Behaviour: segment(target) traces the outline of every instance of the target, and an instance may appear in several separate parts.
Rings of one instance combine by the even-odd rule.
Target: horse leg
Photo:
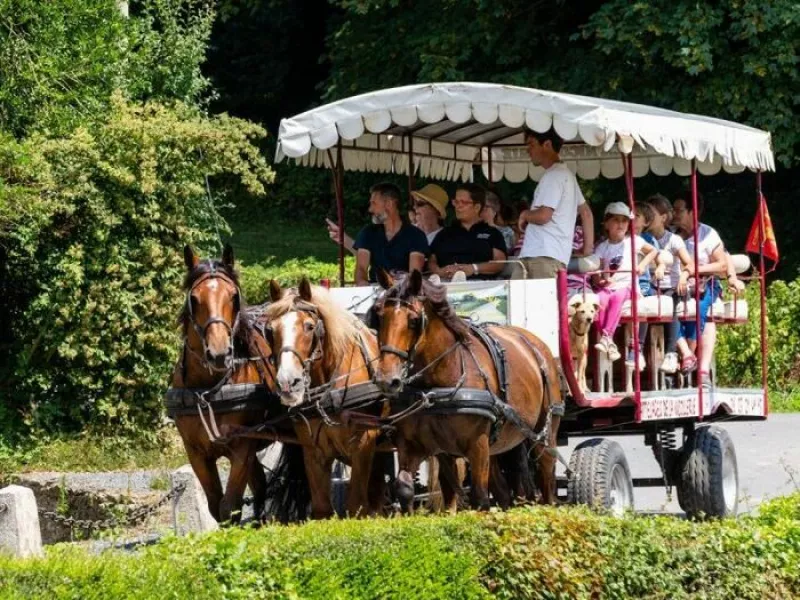
[[[266,507],[267,481],[265,471],[263,466],[259,460],[256,447],[253,448],[254,458],[251,467],[248,479],[249,486],[253,495],[253,508],[255,518],[263,523],[266,521]]]
[[[239,523],[241,519],[241,512],[243,504],[243,496],[248,480],[252,473],[253,464],[256,458],[253,444],[236,444],[230,458],[231,468],[225,492],[220,505],[220,516],[223,521],[230,521],[234,523]]]
[[[331,488],[331,471],[333,463],[333,458],[326,455],[314,447],[304,447],[303,457],[311,495],[312,519],[326,519],[331,517],[334,513],[330,498]]]
[[[205,493],[210,514],[218,522],[220,522],[220,505],[223,494],[216,461],[213,457],[187,448],[187,452],[192,468],[200,483]]]
[[[454,515],[457,511],[459,498],[462,493],[462,483],[463,479],[460,475],[458,466],[454,457],[445,454],[441,454],[436,457],[439,464],[439,480],[442,497],[442,510]]]
[[[500,456],[490,456],[489,479],[489,486],[491,493],[497,503],[504,511],[511,507],[512,500],[512,493],[508,481],[503,472],[502,466],[504,462]]]
[[[557,433],[560,423],[560,416],[553,415],[547,445],[539,444],[535,446],[534,451],[537,457],[536,482],[541,494],[541,502],[544,504],[555,504],[557,499],[556,471],[556,461],[555,452],[557,448]]]
[[[347,508],[348,516],[353,517],[361,517],[370,509],[369,500],[369,493],[371,474],[375,452],[374,442],[368,444],[349,456],[351,464],[351,475],[347,498]]]
[[[470,464],[472,480],[472,496],[471,501],[472,507],[481,510],[488,510],[490,506],[488,488],[489,483],[490,457],[488,432],[480,435],[469,449],[467,454],[467,458]]]
[[[403,437],[399,437],[397,444],[398,460],[399,466],[398,473],[395,483],[395,488],[396,494],[400,502],[402,511],[405,513],[413,512],[413,500],[415,495],[414,482],[414,475],[417,471],[424,457],[419,453],[412,451],[407,441]]]
[[[374,456],[370,473],[368,492],[370,514],[375,515],[384,515],[387,502],[387,489],[386,474],[392,475],[394,467],[394,457],[392,453],[386,452],[379,452]]]

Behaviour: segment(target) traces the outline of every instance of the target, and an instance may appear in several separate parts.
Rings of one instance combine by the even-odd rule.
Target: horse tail
[[[305,520],[308,516],[311,494],[304,463],[302,445],[284,443],[280,454],[273,469],[267,473],[266,501],[267,517],[285,523]]]

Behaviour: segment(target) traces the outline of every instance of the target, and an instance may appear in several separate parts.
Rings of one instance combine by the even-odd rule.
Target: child
[[[634,261],[629,233],[631,214],[629,208],[623,202],[613,202],[605,208],[603,226],[608,238],[597,246],[595,253],[602,261],[604,271],[608,270],[612,272],[593,276],[593,283],[600,300],[600,309],[598,313],[597,322],[601,332],[601,340],[594,346],[598,350],[606,353],[611,361],[620,359],[620,354],[612,339],[621,319],[623,303],[631,297],[631,280]],[[658,255],[657,249],[636,234],[635,239],[636,254],[645,254],[637,266],[637,270],[640,275]]]
[[[676,309],[679,299],[686,295],[688,278],[694,269],[691,257],[682,238],[667,229],[672,219],[672,206],[669,200],[661,194],[657,194],[648,198],[646,202],[654,208],[654,217],[648,228],[648,232],[656,240],[658,247],[672,254],[675,258],[673,265],[667,276],[658,282],[658,287],[662,295],[672,296]],[[659,369],[668,374],[674,374],[679,370],[678,352],[680,348],[682,362],[688,362],[692,360],[692,354],[685,341],[679,346],[680,323],[677,312],[673,316],[673,321],[665,327],[665,358]]]
[[[655,210],[648,204],[640,204],[635,207],[635,217],[633,223],[634,233],[639,236],[652,246],[658,249],[659,247],[653,236],[646,231],[654,220]],[[656,294],[656,289],[652,281],[653,278],[660,282],[664,277],[665,266],[661,265],[657,268],[655,275],[652,279],[650,270],[646,269],[639,276],[639,289],[643,297],[651,296]],[[639,369],[643,371],[646,365],[643,350],[648,330],[647,322],[639,324],[638,344],[639,360]],[[635,358],[632,344],[627,350],[626,365],[633,368],[635,364]]]

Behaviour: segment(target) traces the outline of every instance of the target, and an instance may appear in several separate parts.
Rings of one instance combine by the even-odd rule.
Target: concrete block
[[[0,490],[0,550],[9,552],[19,557],[41,556],[43,554],[39,521],[36,500],[32,490],[28,488],[16,485],[11,485]]]
[[[206,496],[199,481],[195,475],[190,465],[185,465],[171,474],[172,489],[181,484],[185,484],[185,489],[173,500],[173,523],[177,535],[184,535],[191,532],[205,532],[218,529],[219,525],[209,512]]]

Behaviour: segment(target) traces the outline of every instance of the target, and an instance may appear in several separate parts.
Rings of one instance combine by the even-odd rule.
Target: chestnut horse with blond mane
[[[337,398],[343,403],[361,390],[367,392],[351,406],[379,418],[388,409],[378,389],[372,382],[372,363],[377,359],[378,349],[375,335],[354,316],[338,306],[326,290],[310,284],[304,276],[297,289],[283,291],[277,282],[271,281],[270,289],[272,302],[266,309],[267,332],[277,364],[277,381],[281,402],[295,412],[294,429],[299,442],[303,446],[306,472],[311,490],[312,517],[317,519],[330,517],[333,513],[330,497],[332,463],[337,459],[351,465],[351,478],[347,496],[347,511],[350,516],[381,513],[385,497],[383,472],[375,458],[379,430],[350,420],[347,406],[336,408],[328,405],[329,417],[324,408],[315,409],[312,394],[318,399],[338,392]]]
[[[275,394],[275,371],[269,361],[271,349],[252,324],[255,319],[243,302],[231,246],[226,246],[221,260],[202,260],[186,245],[184,254],[187,271],[184,285],[186,300],[181,316],[184,340],[181,356],[174,370],[166,404],[169,413],[174,419],[192,467],[205,493],[210,513],[219,522],[239,519],[248,482],[254,495],[254,512],[260,518],[269,499],[274,516],[283,521],[304,518],[308,499],[301,451],[298,446],[286,445],[269,481],[256,455],[257,451],[269,445],[270,441],[241,438],[222,440],[225,432],[262,423],[266,410],[281,410]],[[223,494],[217,463],[220,457],[228,457],[231,469]],[[244,393],[223,395],[226,385],[229,390],[245,390]]]
[[[397,282],[384,272],[379,273],[379,280],[386,290],[375,304],[379,325],[380,358],[376,370],[375,381],[391,399],[392,411],[405,410],[409,415],[394,422],[400,471],[396,482],[398,495],[405,507],[413,496],[413,474],[426,457],[441,454],[466,457],[471,469],[473,507],[485,509],[489,506],[490,457],[510,452],[527,440],[532,443],[537,461],[535,479],[544,503],[556,503],[554,446],[563,406],[561,399],[557,365],[548,347],[530,332],[517,327],[493,326],[486,328],[490,343],[498,344],[497,355],[504,355],[506,377],[501,380],[492,355],[480,332],[474,330],[454,312],[446,298],[446,287],[424,280],[418,270]],[[450,395],[416,412],[408,408],[416,403],[403,395],[411,381],[418,390],[453,390]],[[487,416],[475,413],[475,401],[469,409],[459,408],[460,397],[481,397],[497,418],[496,425]],[[491,469],[493,477],[500,477],[500,468]],[[494,488],[508,489],[508,485],[498,484]]]

